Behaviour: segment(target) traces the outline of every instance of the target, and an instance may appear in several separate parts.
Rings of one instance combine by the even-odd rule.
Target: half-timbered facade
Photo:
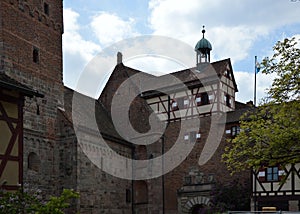
[[[26,86],[9,77],[3,73],[0,73],[0,132],[1,130],[0,139],[0,188],[8,190],[15,190],[19,188],[23,183],[23,115],[23,109],[25,96],[34,97],[32,96],[42,97],[42,95]]]
[[[252,195],[253,199],[253,210],[260,210],[264,207],[276,207],[277,210],[296,211],[300,211],[300,164],[294,164],[284,167],[279,165],[270,167],[265,166],[257,170],[253,171],[252,182],[252,187],[253,191]]]
[[[143,96],[147,101],[148,104],[161,120],[168,120],[173,121],[191,118],[207,116],[217,113],[223,113],[235,110],[235,94],[238,90],[234,77],[230,59],[219,61],[207,64],[199,72],[198,67],[176,72],[170,74],[184,82],[187,87],[182,88],[181,84],[170,87],[166,81],[166,85],[171,89],[165,88],[159,88],[155,91],[143,92]],[[167,95],[158,91],[165,91],[169,92]]]
[[[203,37],[196,46],[197,63],[195,67],[161,76],[153,76],[132,68],[125,66],[120,58],[99,98],[99,102],[103,104],[111,115],[112,98],[116,96],[131,97],[131,93],[138,95],[131,104],[128,114],[132,126],[141,133],[146,133],[149,129],[149,115],[154,115],[166,124],[166,129],[158,141],[151,144],[135,146],[134,151],[135,159],[154,159],[171,150],[175,143],[188,146],[194,144],[192,151],[175,169],[156,179],[133,181],[133,197],[148,198],[141,203],[133,201],[133,206],[137,212],[150,213],[161,209],[166,213],[196,213],[203,208],[207,209],[211,204],[207,202],[213,199],[211,193],[216,182],[223,185],[229,184],[234,178],[243,183],[249,179],[249,172],[242,173],[234,177],[231,176],[221,158],[226,142],[226,138],[231,138],[239,132],[239,118],[250,106],[235,101],[235,93],[238,91],[230,59],[222,60],[210,63],[210,55],[211,46]],[[153,85],[158,87],[143,91],[136,91],[132,90],[118,91],[121,84],[134,76],[138,76],[153,81]],[[200,157],[207,152],[212,155],[199,165]],[[224,120],[212,125],[214,117],[222,115]],[[118,110],[122,115],[129,110],[119,105]],[[188,178],[196,178],[192,182],[187,182]],[[139,90],[139,85],[135,85],[134,89]],[[183,131],[182,127],[183,122],[186,126]],[[200,121],[199,127],[194,124]],[[134,85],[134,81],[127,81]],[[129,126],[125,122],[123,126]],[[217,135],[221,139],[215,139]],[[208,140],[211,136],[214,140]],[[230,134],[226,133],[229,128]]]

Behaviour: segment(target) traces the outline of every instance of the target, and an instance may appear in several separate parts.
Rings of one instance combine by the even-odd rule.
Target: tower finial
[[[203,31],[202,29],[203,37],[204,39],[204,35],[206,31],[205,30],[205,25],[203,25]]]

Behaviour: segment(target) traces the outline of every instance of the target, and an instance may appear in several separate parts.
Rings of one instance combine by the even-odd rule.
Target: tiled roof
[[[256,108],[255,107],[250,105],[251,104],[246,104],[236,101],[235,104],[236,107],[234,111],[227,112],[227,116],[226,123],[232,123],[239,122],[241,117],[245,112],[250,111],[254,111],[252,110]]]
[[[95,118],[97,123],[98,128],[104,139],[111,139],[117,142],[129,145],[130,147],[130,143],[129,143],[121,137],[115,129],[111,118],[108,114],[107,111],[100,101],[95,99],[78,93],[69,88],[65,87],[64,96],[64,105],[65,111],[64,115],[67,116],[69,121],[73,121],[72,115],[76,115],[77,119],[81,121],[85,121],[86,118]],[[73,110],[73,102],[77,102],[73,98],[74,93],[77,93],[76,96],[77,101],[83,104],[94,103],[94,105],[80,109],[80,112],[72,112]],[[84,126],[86,131],[88,132],[90,124],[86,124],[83,122],[83,126]],[[91,115],[94,113],[96,115]],[[85,105],[88,106],[90,105]]]

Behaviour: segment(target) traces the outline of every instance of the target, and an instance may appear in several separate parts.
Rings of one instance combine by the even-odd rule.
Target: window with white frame
[[[266,181],[278,181],[279,179],[279,171],[278,166],[274,166],[276,167],[270,167],[266,168]]]

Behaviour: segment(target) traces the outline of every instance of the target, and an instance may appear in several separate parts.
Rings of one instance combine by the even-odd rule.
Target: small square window
[[[185,176],[184,178],[184,182],[187,186],[188,185],[192,183],[192,179],[191,176]]]
[[[188,98],[184,98],[184,102],[183,103],[185,108],[187,108],[189,105],[189,99]]]
[[[231,135],[234,136],[235,136],[240,133],[240,127],[238,126],[232,126],[231,129]]]
[[[171,104],[171,107],[173,111],[175,111],[179,109],[178,106],[178,104],[176,100],[173,100]]]
[[[191,132],[190,133],[190,142],[194,143],[196,140],[196,133],[197,132],[193,131]]]
[[[35,47],[33,49],[33,55],[32,53],[33,58],[33,62],[35,63],[39,63],[39,49]]]
[[[44,13],[49,16],[49,4],[45,3],[44,4]]]
[[[184,108],[184,99],[182,96],[181,98],[177,98],[176,100],[178,108],[179,110],[180,108],[180,110]]]
[[[209,97],[207,93],[206,92],[202,92],[204,93],[197,94],[195,99],[197,107],[198,106],[205,105],[209,104]]]
[[[266,169],[266,180],[269,181],[278,181],[279,179],[279,172],[278,167],[270,167]]]

